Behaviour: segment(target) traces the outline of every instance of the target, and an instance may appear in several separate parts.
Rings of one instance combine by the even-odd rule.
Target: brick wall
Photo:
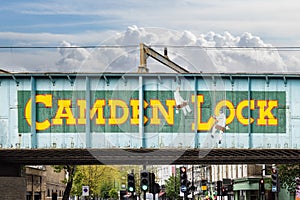
[[[0,189],[0,199],[3,200],[25,200],[26,198],[26,182],[24,177],[0,177],[0,182],[2,183]]]

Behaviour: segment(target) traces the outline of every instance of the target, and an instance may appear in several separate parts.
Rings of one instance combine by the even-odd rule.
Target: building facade
[[[66,177],[66,172],[62,171],[58,173],[54,172],[54,168],[51,166],[37,165],[39,166],[26,166],[25,168],[26,186],[27,184],[26,195],[26,200],[61,200],[66,186],[63,181],[64,181]]]
[[[223,200],[255,200],[260,199],[269,200],[273,200],[277,194],[271,191],[271,175],[267,172],[270,172],[271,165],[266,165],[258,164],[254,165],[244,164],[238,165],[204,165],[186,166],[188,171],[188,178],[191,183],[193,182],[197,189],[194,193],[194,197],[201,199],[203,199],[207,196],[215,196],[217,192],[216,189],[218,181],[222,181],[222,185],[226,188],[226,196],[223,196]],[[294,195],[281,188],[280,192],[278,194],[278,199],[293,200],[295,199]],[[264,179],[264,186],[265,190],[264,194],[261,193],[259,187],[259,183],[262,178]],[[203,181],[205,181],[206,186],[207,190],[202,190]],[[188,196],[192,198],[192,194]]]

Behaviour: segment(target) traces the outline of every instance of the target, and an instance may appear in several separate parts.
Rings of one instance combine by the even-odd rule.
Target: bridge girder
[[[30,165],[64,165],[71,164],[82,165],[89,164],[112,165],[160,165],[183,164],[190,164],[194,165],[205,164],[285,164],[298,164],[300,160],[300,149],[0,149],[0,163],[6,163]]]

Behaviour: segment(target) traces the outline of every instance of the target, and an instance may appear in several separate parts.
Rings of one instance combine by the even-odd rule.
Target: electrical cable
[[[150,45],[151,47],[155,47],[159,48],[163,47],[181,49],[190,49],[195,48],[193,49],[214,50],[258,50],[277,51],[300,51],[300,46],[264,46],[266,47],[259,46],[261,47],[253,46],[207,46],[187,45],[189,46],[183,45],[163,45],[157,44],[159,45]],[[86,45],[82,46],[0,46],[0,49],[107,49],[126,48],[137,48],[140,46],[138,45]]]

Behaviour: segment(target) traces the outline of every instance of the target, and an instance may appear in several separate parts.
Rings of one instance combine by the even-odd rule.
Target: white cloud
[[[169,57],[179,64],[193,72],[197,72],[201,71],[206,72],[283,72],[287,71],[287,66],[284,59],[277,51],[257,48],[253,49],[212,49],[212,47],[272,47],[272,45],[266,43],[260,38],[250,33],[245,33],[239,36],[235,36],[227,32],[220,34],[210,32],[206,34],[202,34],[198,36],[189,31],[180,32],[156,28],[143,28],[135,26],[130,26],[125,32],[109,39],[102,43],[102,45],[119,45],[123,46],[130,45],[136,45],[136,46],[124,48],[102,48],[93,50],[88,58],[83,62],[78,70],[107,71],[121,72],[132,71],[136,71],[139,64],[139,49],[138,44],[142,42],[151,46],[162,53],[163,45],[168,46],[169,50]],[[161,72],[170,71],[167,67],[163,67],[155,61],[148,59],[148,65],[151,72]],[[74,57],[74,60],[78,62],[78,58]]]
[[[0,69],[3,69],[12,72],[39,72],[58,71],[58,70],[57,66],[56,68],[55,61],[59,59],[60,59],[58,55],[55,51],[51,50],[37,51],[39,50],[33,50],[25,49],[27,50],[17,49],[12,49],[9,51],[0,51]],[[60,71],[62,71],[62,69],[59,70]]]
[[[69,43],[65,41],[63,41],[60,46],[59,52],[61,56],[61,58],[57,63],[57,65],[64,67],[70,67],[72,68],[77,66],[81,66],[81,62],[82,63],[90,57],[90,53],[87,49],[81,48],[76,48],[76,46],[72,45]],[[65,68],[64,70],[66,70]]]
[[[20,52],[6,53],[1,52],[0,57],[0,66],[14,66],[14,70],[41,71],[83,72],[127,72],[131,71],[136,72],[139,64],[139,43],[144,43],[151,46],[159,52],[163,53],[164,46],[168,46],[169,58],[192,72],[270,72],[268,73],[296,71],[300,61],[295,55],[292,56],[273,50],[258,48],[261,47],[272,47],[272,45],[263,41],[260,37],[247,32],[240,35],[234,35],[229,32],[219,33],[212,32],[197,34],[190,31],[179,31],[157,28],[146,28],[135,26],[129,26],[125,32],[112,34],[105,41],[100,33],[98,38],[96,33],[90,38],[88,34],[82,37],[89,38],[90,42],[95,41],[103,41],[98,43],[100,48],[73,48],[80,45],[80,43],[72,42],[72,38],[76,41],[79,38],[71,37],[60,44],[63,47],[73,47],[71,48],[63,48],[53,51],[39,49],[39,54],[35,55],[27,51]],[[152,59],[148,58],[148,66],[151,72],[174,72]],[[220,49],[215,47],[259,47],[252,49]],[[63,38],[63,35],[58,36],[53,36],[53,41]],[[17,61],[9,63],[12,59],[7,58],[18,57]],[[33,37],[27,34],[28,40]],[[116,46],[121,46],[121,48],[116,48]],[[83,39],[77,41],[83,42]],[[105,47],[106,45],[111,47]]]

